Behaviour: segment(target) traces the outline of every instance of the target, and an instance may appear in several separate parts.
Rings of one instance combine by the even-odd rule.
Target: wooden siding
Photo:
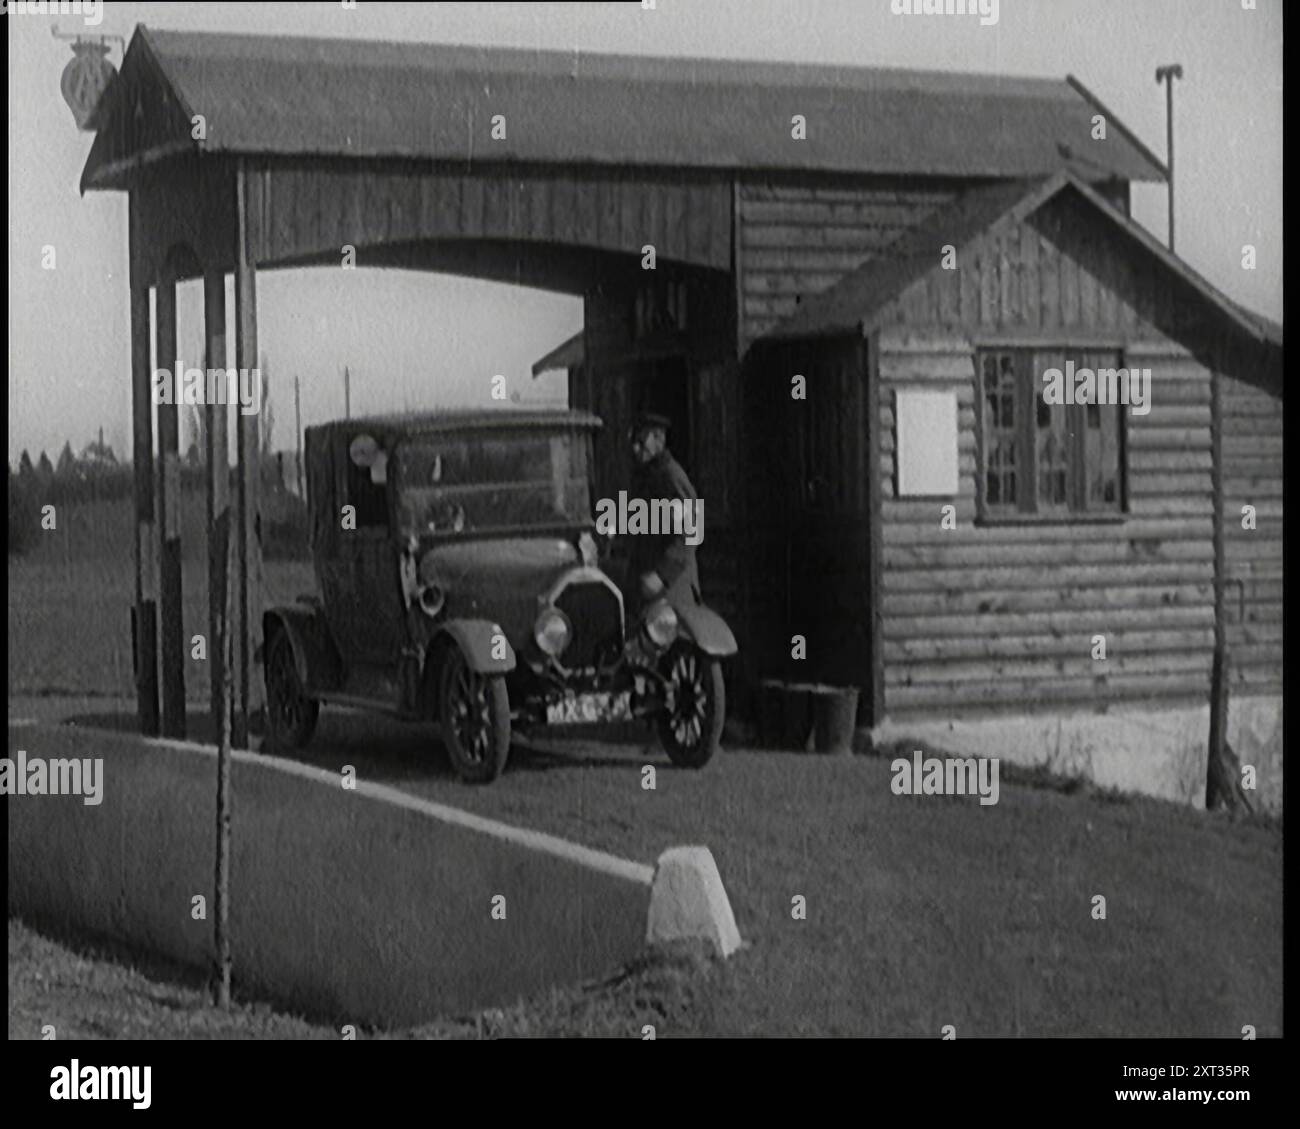
[[[1085,279],[1087,274],[1058,250],[1052,255],[1053,301],[1037,304],[1040,327],[1063,338],[1107,324],[1127,330],[1114,339],[1128,362],[1152,369],[1151,412],[1143,417],[1126,411],[1128,512],[1121,522],[976,525],[976,395],[974,334],[908,326],[907,318],[931,319],[944,308],[944,286],[928,280],[901,304],[901,323],[881,333],[879,404],[883,577],[881,583],[885,710],[893,717],[916,710],[975,711],[1011,706],[1102,706],[1124,701],[1206,700],[1214,642],[1213,496],[1210,492],[1210,371],[1179,346],[1144,324],[1131,302]],[[958,403],[958,494],[953,498],[905,499],[894,494],[893,390],[917,386],[953,389]],[[1027,305],[1010,300],[1010,251],[1019,246],[1044,251],[1037,238],[1004,239],[976,255],[980,277],[961,281],[984,330],[1018,324]],[[951,504],[957,511],[957,531],[940,528],[941,507]],[[1092,636],[1106,636],[1106,661],[1092,659]],[[1061,294],[1089,295],[1071,316]]]
[[[1201,302],[1168,282],[1153,259],[1118,240],[1104,220],[1068,200],[1057,200],[1019,224],[1003,223],[959,253],[958,270],[933,269],[882,312],[876,402],[880,424],[882,607],[885,711],[894,717],[920,711],[964,712],[1208,700],[1214,638],[1215,518],[1211,408],[1213,380],[1222,381],[1227,631],[1233,694],[1280,691],[1282,632],[1282,418],[1279,395],[1258,390],[1251,357],[1200,332]],[[977,349],[1000,344],[1119,349],[1126,363],[1151,369],[1150,414],[1124,413],[1125,511],[1120,521],[977,524]],[[952,388],[958,401],[959,491],[952,498],[904,499],[895,494],[893,394],[902,387]],[[1241,529],[1241,506],[1256,506],[1256,531]],[[957,530],[940,528],[944,504],[956,507]],[[1094,635],[1106,636],[1107,660],[1091,659]]]
[[[1230,695],[1282,693],[1283,631],[1283,414],[1281,398],[1234,377],[1222,375],[1222,402],[1225,558],[1225,615],[1229,662]],[[1242,528],[1242,506],[1255,506],[1255,530]]]
[[[740,283],[741,349],[794,312],[799,300],[824,291],[848,273],[876,255],[927,216],[956,197],[957,191],[931,182],[906,186],[878,179],[871,184],[822,188],[795,182],[742,181],[738,186],[737,267]]]
[[[337,254],[344,244],[360,247],[434,239],[469,239],[541,242],[639,255],[643,246],[653,244],[660,259],[728,270],[731,264],[731,188],[729,178],[657,174],[629,175],[594,169],[531,169],[525,172],[484,164],[471,171],[405,165],[322,161],[275,162],[253,180],[259,220],[255,253],[259,266]]]

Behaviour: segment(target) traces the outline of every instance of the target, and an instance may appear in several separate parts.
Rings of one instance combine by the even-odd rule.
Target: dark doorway
[[[690,473],[693,453],[692,417],[688,366],[684,356],[674,355],[637,361],[632,406],[634,415],[644,411],[656,412],[667,417],[672,425],[668,435],[668,446],[677,461]]]
[[[768,626],[768,640],[760,660],[759,676],[857,686],[864,690],[860,720],[869,708],[872,672],[871,571],[867,459],[879,456],[868,449],[865,395],[865,355],[862,341],[832,339],[792,343],[763,351],[752,360],[748,375],[749,463],[753,539],[757,556],[752,583],[755,603]],[[802,636],[807,651],[802,659],[792,657],[792,636]],[[803,398],[792,396],[792,377],[803,377]]]

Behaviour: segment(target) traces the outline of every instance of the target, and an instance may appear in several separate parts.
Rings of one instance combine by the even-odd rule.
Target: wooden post
[[[1205,802],[1207,809],[1226,804],[1232,806],[1233,794],[1224,792],[1222,774],[1227,762],[1226,752],[1228,652],[1227,654],[1224,518],[1224,490],[1222,430],[1222,379],[1219,371],[1211,371],[1211,383],[1212,509],[1213,521],[1212,540],[1214,560],[1213,600],[1214,604],[1214,650],[1212,664],[1209,741],[1208,745]]]
[[[233,663],[235,706],[231,740],[236,747],[249,748],[249,724],[262,703],[262,683],[256,675],[256,651],[261,631],[260,617],[261,551],[259,532],[260,441],[257,411],[246,412],[241,404],[237,416],[237,447],[238,481],[234,527],[238,551],[235,562]],[[246,165],[241,162],[236,175],[237,249],[235,280],[237,367],[251,374],[258,367],[255,271],[250,224],[250,178]],[[260,378],[252,384],[260,398]]]
[[[133,434],[132,441],[134,496],[136,519],[135,557],[134,662],[138,721],[141,733],[148,736],[158,736],[160,729],[158,692],[156,600],[154,530],[153,428],[149,337],[150,329],[149,288],[133,277],[130,294]],[[133,222],[132,235],[137,235]]]
[[[220,735],[221,711],[225,712],[225,725],[229,725],[229,701],[223,701],[223,688],[226,684],[227,589],[228,585],[227,567],[230,526],[229,456],[228,443],[228,406],[209,397],[204,407],[206,436],[208,557],[209,565],[209,612],[210,702],[215,734]],[[226,371],[226,348],[224,271],[210,268],[204,276],[206,356],[209,370]]]
[[[230,790],[231,726],[229,641],[230,589],[229,581],[230,527],[228,429],[228,406],[213,396],[206,400],[208,557],[209,561],[209,644],[211,713],[218,752],[216,813],[217,827],[214,884],[214,1003],[225,1010],[230,1005],[231,953],[228,925],[231,818]],[[209,268],[204,275],[206,356],[209,370],[225,370],[226,352],[224,270]],[[212,390],[215,382],[209,379],[207,387]]]
[[[883,612],[883,513],[884,479],[880,471],[882,442],[880,408],[880,334],[878,330],[865,337],[862,343],[862,393],[865,403],[866,465],[863,469],[867,490],[868,539],[867,556],[870,572],[867,579],[869,640],[871,667],[871,681],[864,721],[867,726],[879,725],[884,720],[885,702]]]
[[[157,492],[159,527],[159,600],[161,651],[162,730],[164,736],[183,739],[186,730],[184,677],[185,651],[183,634],[180,517],[182,506],[179,446],[179,406],[175,403],[177,355],[176,282],[169,277],[156,288],[156,358],[158,369],[165,370],[172,382],[172,402],[158,404],[158,431],[159,453]]]
[[[294,378],[295,414],[295,451],[296,463],[295,476],[297,487],[297,493],[300,498],[305,498],[305,491],[303,479],[304,472],[303,459],[303,436],[301,420],[300,399],[300,378],[296,373]]]
[[[224,547],[227,555],[222,564],[222,629],[219,642],[221,650],[221,708],[216,730],[216,741],[218,753],[217,794],[217,834],[214,883],[215,1004],[225,1010],[230,1006],[232,963],[229,923],[229,882],[231,847],[231,652],[232,637],[228,628],[232,607],[232,589],[229,581],[235,542],[226,534]]]

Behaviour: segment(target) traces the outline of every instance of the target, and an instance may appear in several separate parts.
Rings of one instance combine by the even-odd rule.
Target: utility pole
[[[295,405],[295,425],[296,477],[299,498],[304,496],[303,479],[303,460],[302,441],[303,435],[301,422],[300,401],[300,376],[295,374],[294,383]]]
[[[345,412],[345,418],[351,419],[351,414],[350,405],[351,401],[350,392],[350,368],[345,364],[344,371]]]
[[[1167,104],[1167,162],[1169,249],[1174,251],[1175,214],[1174,209],[1174,141],[1173,108],[1173,83],[1175,79],[1182,79],[1184,71],[1180,63],[1157,67],[1155,77],[1157,84],[1164,82],[1166,86]]]

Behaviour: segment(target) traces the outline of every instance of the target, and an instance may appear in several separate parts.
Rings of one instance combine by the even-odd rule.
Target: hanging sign
[[[78,128],[82,130],[94,129],[93,119],[95,111],[105,91],[117,72],[107,58],[109,47],[106,42],[79,40],[72,45],[74,56],[64,69],[61,80],[61,90],[65,100],[72,111]]]

